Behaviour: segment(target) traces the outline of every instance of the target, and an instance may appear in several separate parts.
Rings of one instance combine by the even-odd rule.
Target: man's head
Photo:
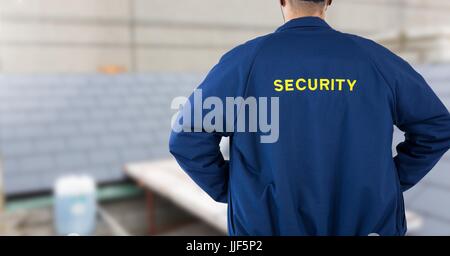
[[[325,13],[328,7],[332,2],[332,0],[279,0],[285,20],[288,21],[295,18],[310,16],[314,16],[322,18],[325,18]]]

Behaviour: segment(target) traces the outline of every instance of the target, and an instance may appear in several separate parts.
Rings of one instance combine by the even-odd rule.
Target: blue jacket
[[[424,80],[408,63],[373,41],[334,30],[320,18],[306,17],[289,21],[273,33],[250,41],[225,54],[199,87],[204,97],[215,96],[225,101],[225,97],[279,97],[279,137],[276,143],[260,143],[261,132],[230,132],[226,131],[172,132],[170,140],[170,150],[184,171],[216,201],[228,203],[229,235],[366,235],[373,233],[384,235],[405,235],[406,227],[403,193],[421,180],[434,166],[450,146],[450,116],[448,111]],[[397,146],[397,155],[392,157],[393,125],[405,132],[405,140]],[[219,142],[223,136],[230,137],[230,161],[225,161],[219,149]],[[188,118],[182,110],[179,120]]]

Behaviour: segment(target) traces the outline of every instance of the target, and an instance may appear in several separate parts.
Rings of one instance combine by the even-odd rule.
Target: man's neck
[[[309,17],[315,17],[323,19],[325,19],[324,15],[322,14],[293,14],[291,15],[287,15],[286,18],[286,22],[289,22],[291,20],[300,18]]]

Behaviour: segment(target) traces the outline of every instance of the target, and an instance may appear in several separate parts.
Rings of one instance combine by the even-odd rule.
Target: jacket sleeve
[[[450,147],[450,117],[449,112],[430,87],[422,76],[417,72],[405,61],[387,49],[372,41],[355,36],[352,36],[353,40],[370,56],[376,68],[380,73],[387,84],[392,94],[392,112],[394,124],[405,133],[405,140],[396,146],[397,154],[393,160],[397,171],[402,191],[406,191],[415,185],[431,170]]]
[[[184,171],[208,194],[215,200],[223,203],[227,202],[229,163],[225,160],[221,153],[219,145],[222,137],[232,136],[233,132],[226,132],[227,120],[225,110],[225,99],[228,97],[236,97],[244,95],[247,80],[252,64],[253,45],[248,43],[232,50],[223,56],[219,62],[209,73],[194,93],[190,97],[180,112],[176,123],[183,127],[182,131],[176,131],[172,130],[169,145],[169,150]],[[224,129],[216,129],[216,127],[208,127],[200,123],[196,123],[194,119],[199,117],[201,121],[209,111],[218,107],[223,109],[222,114],[214,118],[222,120]],[[201,92],[203,102],[208,98],[213,98],[222,102],[222,106],[210,106],[211,109],[199,109],[195,102]],[[194,111],[198,116],[194,118]]]
[[[431,170],[450,147],[450,119],[449,112],[432,90],[422,76],[415,71],[411,66],[401,59],[397,59],[395,65],[395,79],[394,83],[395,105],[395,125],[405,133],[405,140],[396,146],[397,154],[394,158],[395,165],[397,169],[402,190],[405,191],[412,187],[416,184]]]

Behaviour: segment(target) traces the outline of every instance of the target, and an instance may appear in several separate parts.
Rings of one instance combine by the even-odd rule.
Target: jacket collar
[[[326,28],[330,29],[331,27],[322,19],[318,17],[314,17],[310,16],[311,17],[304,17],[293,19],[289,21],[277,29],[276,32],[279,32],[294,28],[305,27],[319,27]]]

